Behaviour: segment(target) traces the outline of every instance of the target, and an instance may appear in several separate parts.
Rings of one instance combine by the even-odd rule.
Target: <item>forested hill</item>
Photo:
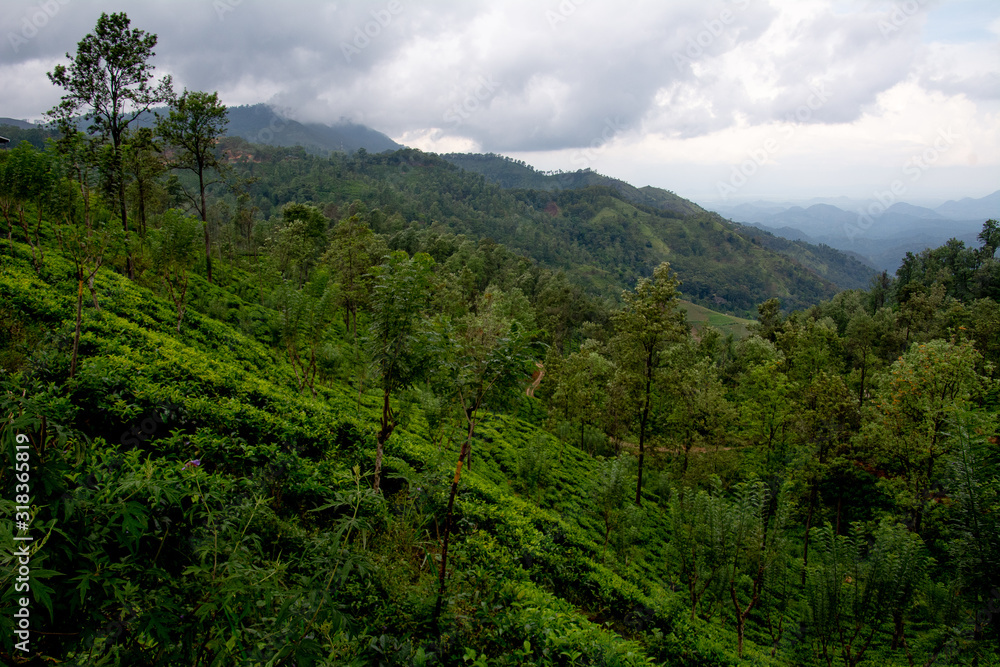
[[[372,152],[394,151],[403,147],[384,134],[366,126],[343,119],[331,124],[321,123],[303,123],[288,117],[265,103],[227,108],[228,123],[225,132],[230,136],[242,137],[248,141],[267,145],[288,147],[301,146],[311,153],[326,155],[333,151],[352,153],[360,149]],[[46,138],[56,138],[56,132],[48,126],[10,118],[0,117],[0,134],[12,140],[12,146],[25,139],[40,149]],[[167,115],[167,107],[158,107],[141,114],[135,124],[139,127],[152,127],[155,122],[156,114]],[[85,131],[88,123],[80,119],[78,128]]]
[[[667,190],[648,186],[638,188],[624,181],[600,174],[589,169],[582,169],[572,172],[546,172],[540,171],[522,161],[500,155],[490,154],[443,154],[444,159],[466,170],[481,174],[489,181],[507,189],[531,189],[549,191],[576,189],[593,186],[604,186],[615,189],[627,202],[649,206],[682,215],[706,213],[702,207]]]
[[[314,204],[335,220],[355,199],[379,213],[371,223],[374,231],[388,235],[396,247],[412,252],[423,249],[430,238],[458,234],[472,241],[488,238],[551,269],[560,269],[589,293],[614,299],[663,261],[669,261],[682,281],[681,292],[695,303],[734,314],[752,315],[759,303],[775,296],[788,308],[802,308],[833,296],[841,286],[806,267],[801,261],[764,247],[718,216],[692,206],[691,213],[681,214],[630,201],[616,188],[595,185],[576,189],[547,190],[531,189],[506,190],[475,173],[462,170],[437,155],[410,149],[375,155],[363,151],[351,156],[335,154],[323,159],[299,149],[265,147],[229,137],[221,145],[238,175],[256,180],[247,187],[252,200],[266,219],[276,215],[289,202]]]

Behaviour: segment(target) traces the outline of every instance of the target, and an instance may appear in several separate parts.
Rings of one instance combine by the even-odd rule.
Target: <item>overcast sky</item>
[[[5,0],[0,23],[0,116],[35,119],[58,102],[61,93],[45,76],[94,26],[101,12],[126,11],[134,27],[157,34],[156,73],[171,73],[177,87],[218,92],[226,105],[272,102],[297,120],[334,122],[343,117],[371,126],[402,143],[426,150],[500,152],[544,169],[592,168],[638,185],[656,185],[702,203],[842,196],[866,199],[894,189],[897,200],[928,204],[965,196],[982,197],[1000,188],[1000,3],[995,0],[667,0],[623,2],[604,0],[515,0],[276,2],[253,0],[185,0],[126,2],[79,0]]]

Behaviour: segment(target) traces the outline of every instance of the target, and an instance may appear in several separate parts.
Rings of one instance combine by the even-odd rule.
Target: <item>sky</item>
[[[5,0],[0,23],[0,116],[35,120],[58,103],[62,93],[46,76],[94,26],[101,12],[126,12],[134,27],[157,35],[156,74],[171,74],[176,89],[216,91],[227,106],[268,102],[296,120],[333,123],[342,118],[367,125],[408,146],[436,152],[495,152],[521,159],[543,170],[593,169],[638,185],[656,185],[703,204],[841,197],[866,200],[880,197],[926,205],[967,197],[979,198],[1000,189],[1000,3],[995,0],[509,0],[377,0],[369,1],[151,0],[120,2],[81,0]]]

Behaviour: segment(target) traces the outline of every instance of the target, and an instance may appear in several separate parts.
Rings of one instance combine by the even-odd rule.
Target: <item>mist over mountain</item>
[[[332,124],[316,123],[301,123],[285,116],[267,104],[257,104],[229,108],[228,135],[241,137],[251,142],[275,146],[300,146],[313,153],[326,154],[332,151],[352,153],[360,149],[376,153],[397,150],[403,147],[384,134],[366,126],[342,119]]]

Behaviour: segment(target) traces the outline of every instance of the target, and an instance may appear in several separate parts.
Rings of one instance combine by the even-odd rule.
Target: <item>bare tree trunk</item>
[[[435,634],[438,630],[438,620],[442,609],[445,590],[448,548],[453,516],[453,508],[462,469],[463,461],[468,452],[475,428],[476,423],[473,418],[469,422],[468,435],[460,450],[455,473],[450,493],[444,529],[441,563],[439,575],[439,590],[434,612],[432,618],[432,626]]]
[[[205,188],[203,177],[203,171],[199,168],[199,181],[201,208],[201,216],[203,221],[207,272],[208,283],[213,284],[212,269],[211,246],[207,215]]]
[[[74,339],[71,361],[70,379],[74,379],[78,358],[78,351],[81,329],[83,291],[84,281],[82,271],[78,269],[78,290]]]
[[[377,446],[374,473],[373,491],[378,494],[380,487],[380,473],[383,459],[384,445],[394,428],[390,406],[390,391],[385,388],[380,432],[377,437]]]
[[[648,419],[651,395],[652,368],[653,358],[653,350],[651,349],[647,352],[646,367],[646,375],[645,398],[640,424],[639,453],[637,480],[636,497],[635,501],[637,506],[641,506],[642,496],[642,480],[644,456],[645,433]]]

